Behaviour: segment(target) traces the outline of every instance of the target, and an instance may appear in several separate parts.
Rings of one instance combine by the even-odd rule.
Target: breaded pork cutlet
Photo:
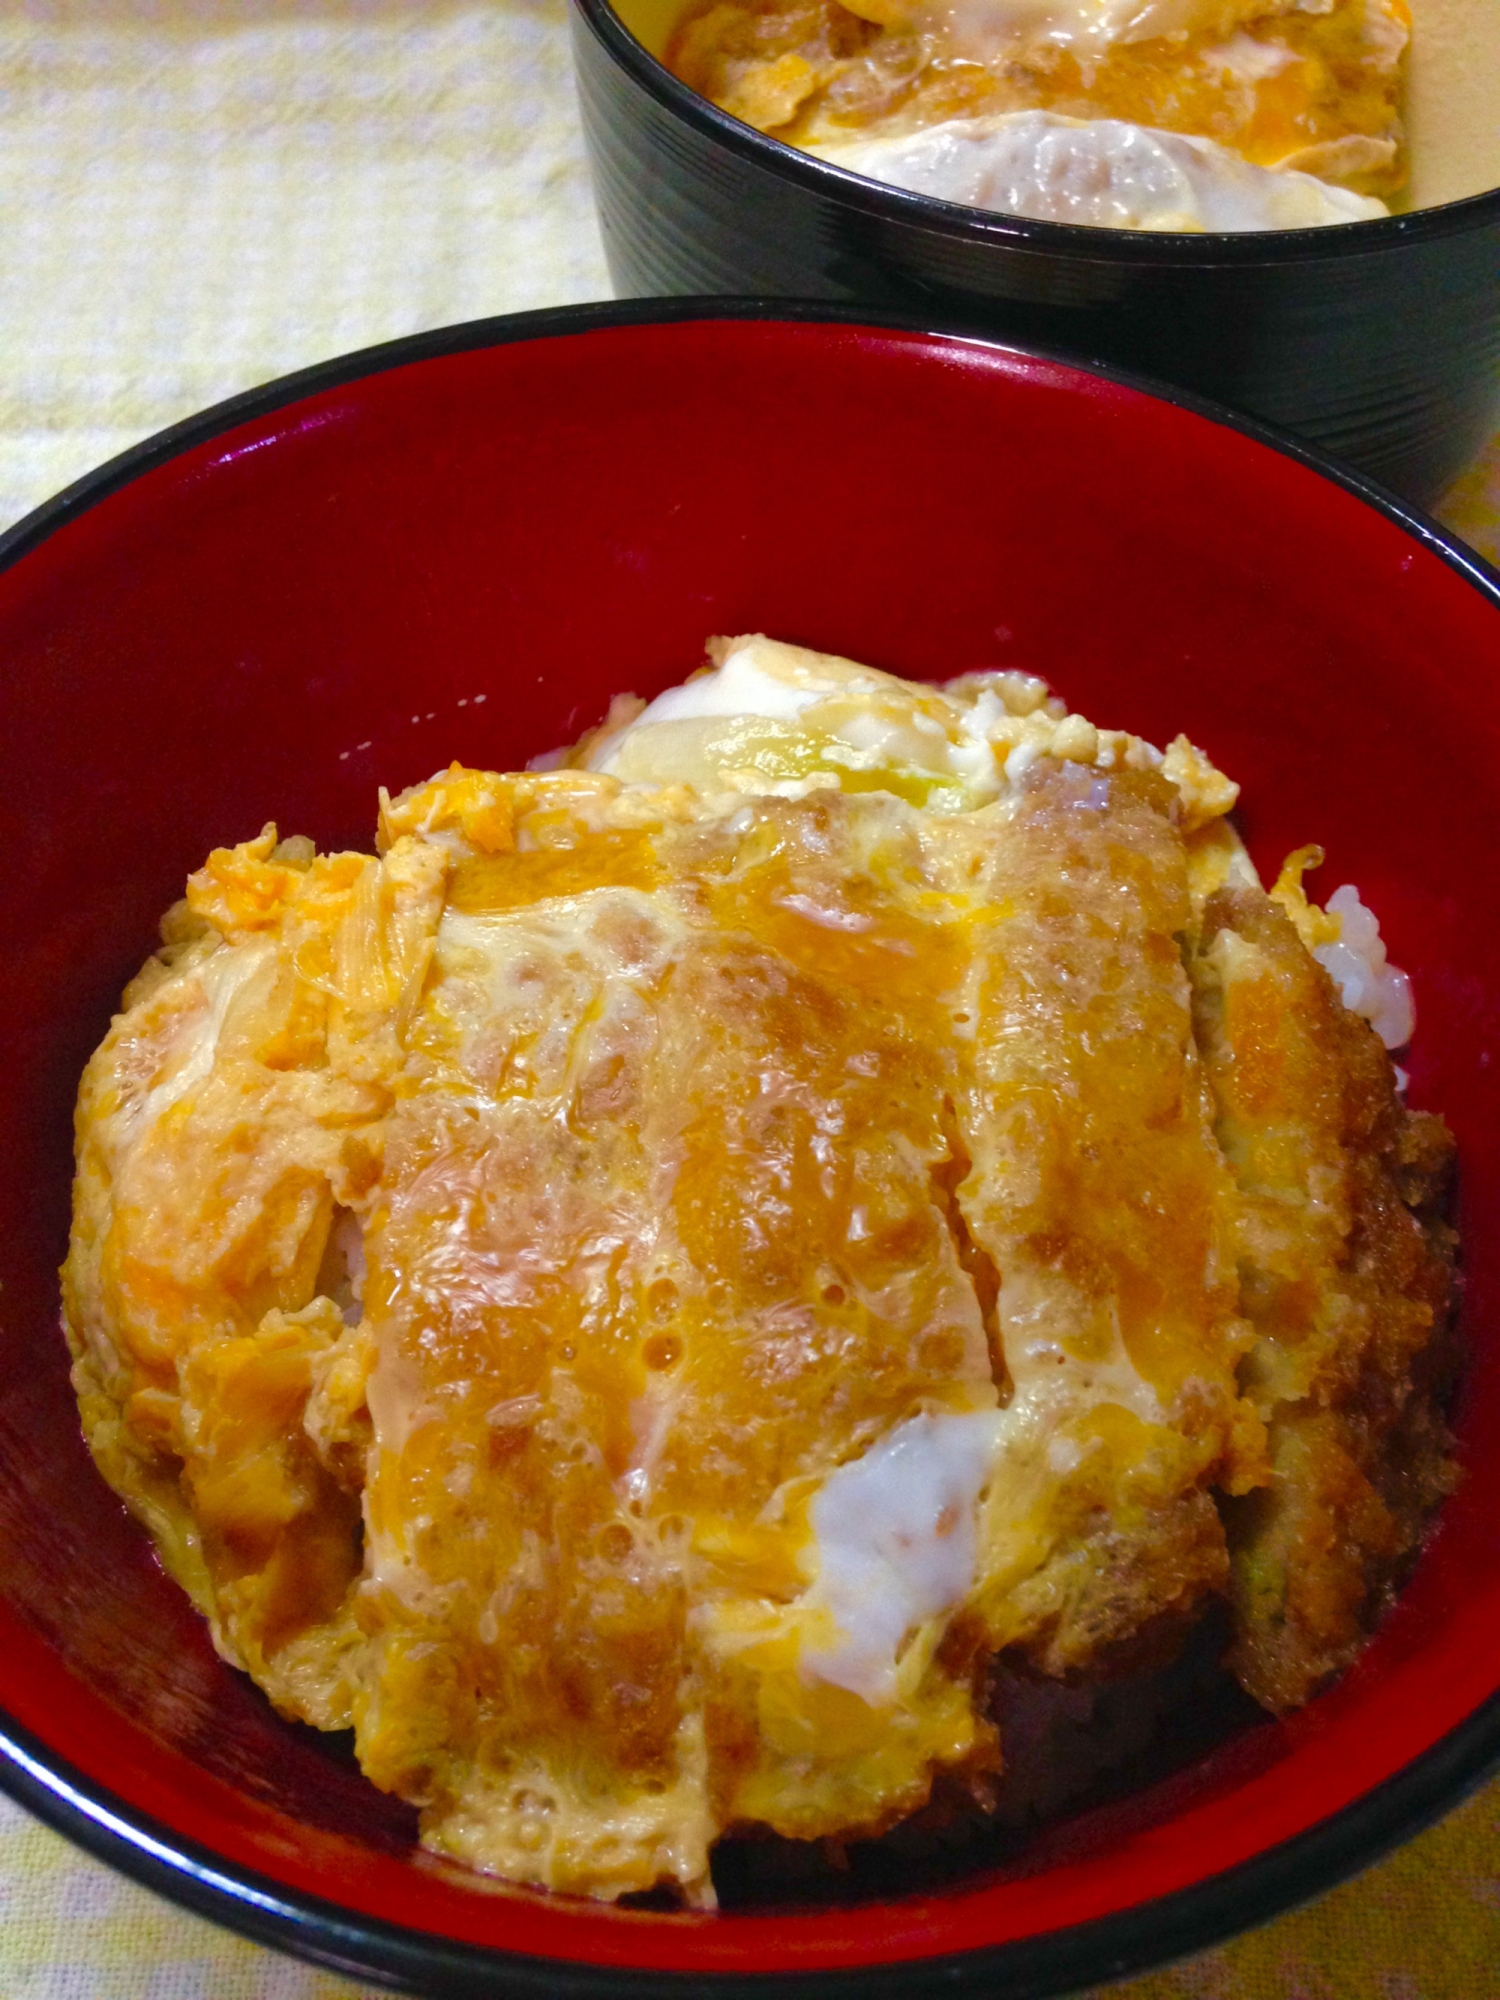
[[[1227,1500],[1235,1629],[1231,1663],[1247,1690],[1275,1712],[1295,1707],[1356,1654],[1437,1501],[1452,1486],[1451,1440],[1439,1411],[1456,1362],[1450,1327],[1455,1239],[1442,1215],[1454,1148],[1440,1118],[1407,1110],[1397,1093],[1390,1059],[1367,1024],[1347,1009],[1285,910],[1255,888],[1235,886],[1210,897],[1193,966],[1198,1035],[1217,1109],[1216,1134],[1240,1191],[1235,1230],[1241,1306],[1256,1336],[1241,1370],[1241,1385],[1268,1427],[1271,1481],[1248,1496]]]
[[[1268,1708],[1293,1705],[1354,1654],[1450,1478],[1443,1421],[1452,1242],[1437,1214],[1450,1146],[1440,1122],[1404,1110],[1387,1053],[1308,949],[1374,937],[1307,906],[1292,875],[1267,898],[1226,818],[1237,789],[1182,737],[1165,751],[1071,715],[1027,675],[969,674],[940,690],[756,637],[714,644],[715,668],[645,705],[634,700],[545,771],[448,770],[381,805],[377,854],[319,853],[274,829],[208,857],[83,1078],[65,1317],[92,1452],[210,1621],[216,1645],[292,1717],[354,1734],[362,1769],[419,1808],[426,1844],[501,1877],[606,1898],[663,1888],[709,1905],[714,1843],[746,1828],[806,1841],[878,1836],[942,1796],[990,1797],[1007,1748],[990,1690],[1005,1669],[1075,1691],[1163,1649],[1227,1598],[1236,1673]]]

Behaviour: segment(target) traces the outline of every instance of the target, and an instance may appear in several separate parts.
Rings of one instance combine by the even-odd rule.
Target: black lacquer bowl
[[[1293,430],[1403,493],[1433,500],[1500,420],[1500,86],[1500,11],[1488,0],[1423,0],[1413,50],[1413,194],[1431,203],[1383,220],[1258,234],[1148,234],[1041,222],[980,211],[879,184],[799,152],[733,119],[674,79],[657,59],[681,0],[573,0],[574,45],[581,103],[606,254],[618,295],[744,295],[862,302],[930,315],[934,324],[1041,342],[1166,378]]]

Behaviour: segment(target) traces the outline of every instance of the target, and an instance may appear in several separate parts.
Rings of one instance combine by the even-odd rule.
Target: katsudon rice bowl
[[[597,309],[427,338],[205,416],[14,532],[0,570],[6,872],[0,1260],[0,1771],[7,1789],[117,1866],[263,1941],[444,1996],[744,1988],[784,1971],[819,1989],[1064,1991],[1208,1942],[1333,1880],[1453,1801],[1499,1748],[1500,1603],[1493,1580],[1496,1022],[1491,825],[1500,617],[1491,584],[1430,530],[1226,422],[1044,357],[861,324]],[[807,410],[840,442],[816,480],[787,476]]]

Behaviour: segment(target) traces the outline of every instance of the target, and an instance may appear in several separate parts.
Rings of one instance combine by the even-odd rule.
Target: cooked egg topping
[[[199,869],[84,1079],[66,1316],[93,1453],[210,1620],[217,1645],[293,1717],[354,1732],[365,1772],[418,1806],[431,1847],[513,1880],[608,1897],[666,1884],[711,1903],[713,1842],[747,1824],[802,1838],[878,1833],[928,1800],[936,1777],[979,1790],[1005,1757],[984,1694],[996,1653],[1072,1676],[1238,1589],[1247,1680],[1279,1700],[1315,1652],[1256,1640],[1286,1528],[1227,1532],[1218,1499],[1262,1492],[1354,1310],[1334,1280],[1353,1228],[1329,1128],[1315,1226],[1288,1193],[1270,1258],[1325,1274],[1295,1297],[1323,1330],[1293,1354],[1256,1267],[1262,1155],[1293,1176],[1251,1086],[1276,1058],[1234,1054],[1271,961],[1225,914],[1237,896],[1337,1012],[1345,1013],[1295,926],[1370,955],[1362,915],[1317,912],[1293,869],[1270,902],[1226,820],[1236,788],[1184,737],[1164,751],[1071,714],[1032,677],[983,673],[931,688],[757,637],[715,643],[712,668],[647,705],[630,699],[552,768],[507,775],[455,767],[380,807],[379,855],[319,854],[268,829]],[[1441,1286],[1401,1199],[1409,1345],[1438,1323]]]
[[[752,126],[870,176],[947,199],[1034,216],[1117,227],[1230,229],[1298,227],[1381,214],[1384,207],[1347,208],[1338,192],[1371,198],[1394,194],[1406,179],[1400,82],[1411,20],[1405,0],[847,0],[705,0],[687,10],[665,54],[668,65],[689,85]],[[1115,200],[1056,211],[1061,182],[1100,179],[1108,170]],[[1261,181],[1245,167],[1311,177],[1328,186],[1320,204],[1298,180]],[[1163,198],[1172,169],[1197,187],[1196,200]],[[1009,124],[1020,113],[1052,115],[1048,126]],[[948,137],[925,147],[915,141],[936,128]],[[1186,149],[1174,134],[1206,143]]]

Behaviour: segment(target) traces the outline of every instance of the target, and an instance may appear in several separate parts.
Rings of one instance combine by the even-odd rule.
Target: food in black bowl
[[[1042,339],[1155,372],[1288,426],[1416,498],[1435,498],[1496,421],[1500,322],[1500,133],[1488,111],[1500,65],[1500,21],[1475,0],[1427,0],[1404,51],[1401,0],[1343,0],[1325,15],[1260,6],[1141,8],[1122,26],[1108,0],[1038,5],[996,0],[925,14],[910,0],[653,0],[577,0],[575,36],[580,92],[607,255],[621,295],[726,293],[870,301],[1013,337]]]

